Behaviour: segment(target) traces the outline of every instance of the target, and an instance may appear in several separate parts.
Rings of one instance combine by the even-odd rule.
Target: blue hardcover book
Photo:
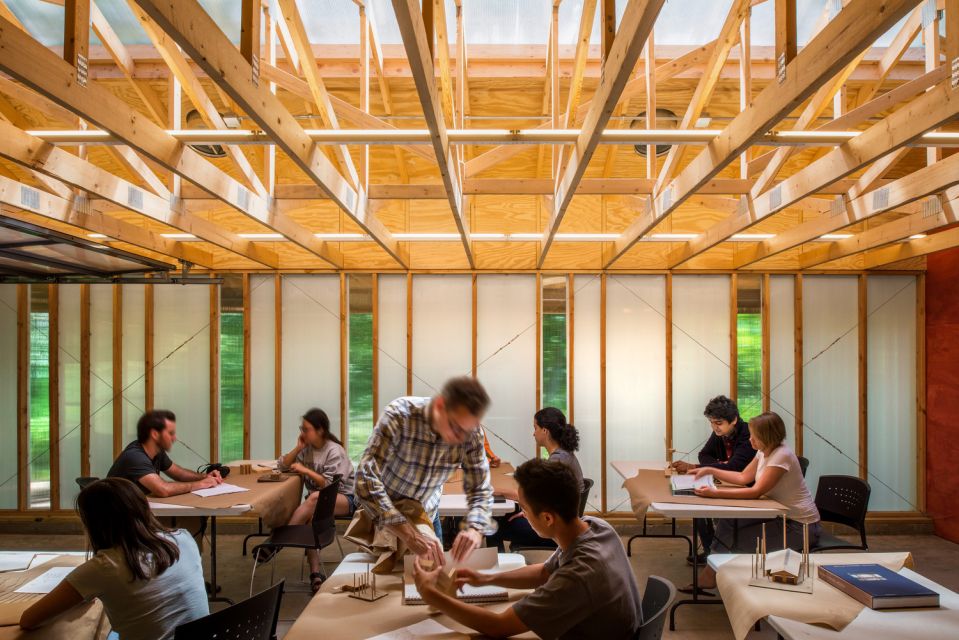
[[[850,564],[846,565],[820,565],[817,570],[821,579],[873,609],[920,607],[939,607],[939,594],[898,573],[878,564]]]

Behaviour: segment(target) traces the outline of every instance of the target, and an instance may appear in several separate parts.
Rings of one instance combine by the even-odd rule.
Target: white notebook
[[[674,475],[670,476],[671,487],[673,495],[695,495],[695,489],[700,488],[715,488],[714,476],[710,474],[706,474],[697,479],[693,474],[684,474],[680,475]]]
[[[487,585],[477,587],[465,584],[457,594],[457,599],[472,603],[487,603],[508,601],[508,592],[506,588],[497,586]],[[466,562],[459,565],[464,568],[469,568],[482,573],[494,573],[498,571],[498,559],[497,548],[481,548],[474,551]],[[407,554],[404,559],[404,581],[403,604],[410,605],[422,605],[426,604],[420,595],[413,579],[413,564],[415,557]],[[453,562],[448,551],[446,555],[447,568],[452,567]]]

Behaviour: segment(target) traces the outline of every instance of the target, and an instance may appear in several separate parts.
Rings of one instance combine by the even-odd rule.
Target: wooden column
[[[770,345],[771,341],[770,328],[770,275],[767,273],[763,275],[762,286],[761,319],[762,345],[762,412],[770,412],[770,394],[771,390],[770,369],[770,360],[771,356]]]
[[[377,420],[379,409],[379,393],[378,389],[379,373],[379,351],[378,330],[379,326],[378,289],[378,274],[373,272],[372,277],[372,388],[373,420],[375,425]]]
[[[804,423],[803,418],[803,375],[804,371],[803,328],[803,282],[801,274],[796,274],[794,284],[794,380],[795,450],[798,456],[803,454]]]
[[[601,276],[600,315],[600,417],[601,439],[601,486],[602,490],[601,503],[602,512],[605,514],[607,510],[607,474],[606,419],[607,400],[606,395],[606,328],[607,314],[606,310],[607,298],[607,276],[604,272]]]
[[[149,411],[154,408],[154,302],[154,285],[147,283],[144,287],[144,322],[145,326],[144,355],[145,372],[144,376],[145,388],[145,410]]]
[[[471,295],[472,304],[471,309],[471,375],[475,378],[477,375],[477,345],[478,339],[477,335],[478,327],[477,287],[477,274],[474,272],[471,279],[472,284]]]
[[[729,363],[730,398],[734,401],[738,401],[738,329],[737,325],[738,307],[737,273],[730,274],[730,298],[729,321],[729,352],[730,356]]]
[[[867,390],[868,354],[868,347],[867,280],[866,274],[860,274],[858,278],[858,349],[859,353],[858,364],[859,438],[859,474],[862,479],[866,479],[868,471],[868,394]]]
[[[117,457],[123,448],[123,351],[122,347],[123,325],[122,302],[122,284],[113,284],[112,313],[112,375],[113,399],[112,403],[113,433],[113,457]]]
[[[59,365],[59,285],[51,283],[48,287],[49,331],[49,443],[50,483],[50,504],[52,510],[59,510],[60,506],[60,390]]]
[[[672,317],[673,313],[672,294],[673,277],[672,273],[667,273],[665,285],[665,433],[667,461],[672,461],[673,437],[673,377],[672,372],[673,366],[673,324]]]
[[[282,276],[278,273],[274,273],[274,296],[275,312],[274,319],[275,323],[274,338],[274,370],[275,374],[274,387],[274,456],[280,456],[282,444]]]
[[[775,60],[777,75],[781,85],[785,80],[786,68],[795,57],[797,53],[797,43],[796,0],[775,0]]]
[[[80,410],[81,417],[80,428],[80,438],[81,476],[90,476],[91,405],[91,385],[90,381],[91,365],[91,346],[90,285],[81,283],[80,288]]]
[[[412,346],[413,328],[413,319],[412,315],[413,309],[413,277],[411,272],[407,272],[407,310],[406,373],[407,395],[412,395],[413,389],[413,350]]]
[[[340,390],[340,411],[341,439],[348,444],[348,389],[349,379],[348,372],[349,344],[348,339],[349,325],[348,321],[349,313],[347,301],[348,291],[347,275],[341,271],[339,276],[340,283],[339,298],[340,342],[339,380]]]
[[[568,303],[567,314],[568,321],[567,332],[567,373],[568,395],[568,422],[575,425],[574,396],[575,398],[575,377],[574,373],[575,359],[575,342],[574,338],[575,320],[575,288],[574,290],[575,276],[572,272],[567,275],[567,299]]]
[[[17,463],[19,470],[17,477],[18,510],[25,511],[29,506],[29,479],[30,475],[29,454],[30,435],[29,424],[30,413],[29,408],[29,381],[30,329],[29,325],[30,285],[21,284],[17,286],[17,452]]]
[[[220,385],[220,308],[218,290],[219,285],[213,284],[209,286],[209,355],[210,359],[209,368],[210,383],[209,388],[209,400],[210,408],[209,417],[210,461],[219,461]]]
[[[65,0],[63,58],[77,69],[76,75],[77,83],[81,85],[87,85],[91,17],[90,10],[91,0]]]
[[[244,459],[250,459],[251,453],[251,393],[252,389],[251,382],[251,329],[252,325],[251,312],[251,301],[250,274],[245,272],[242,276],[243,318],[243,451],[242,455]]]
[[[927,463],[926,454],[927,445],[926,386],[926,307],[925,303],[926,293],[926,276],[923,272],[917,276],[916,316],[916,374],[917,378],[916,397],[917,429],[917,453],[915,463],[917,471],[917,487],[918,507],[920,512],[926,513],[926,467]]]
[[[536,333],[535,342],[535,401],[534,405],[537,411],[542,408],[542,322],[543,318],[542,311],[542,275],[537,273],[535,279],[535,329]]]
[[[616,15],[615,0],[603,0],[603,11],[601,29],[601,50],[602,58],[601,63],[605,64],[608,57],[614,41],[616,33]]]

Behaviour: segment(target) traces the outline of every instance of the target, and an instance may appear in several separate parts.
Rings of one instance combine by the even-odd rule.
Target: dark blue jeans
[[[513,513],[507,516],[494,518],[498,525],[496,533],[486,537],[486,543],[488,547],[496,546],[501,552],[505,550],[505,542],[508,541],[512,544],[510,549],[524,547],[556,548],[556,544],[552,540],[541,538],[533,529],[525,517],[519,517],[509,520]]]

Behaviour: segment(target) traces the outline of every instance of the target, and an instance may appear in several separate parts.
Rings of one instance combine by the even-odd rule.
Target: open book
[[[465,562],[455,565],[449,553],[445,552],[446,562],[443,571],[447,572],[447,577],[456,567],[468,568],[483,573],[496,573],[498,569],[498,556],[496,547],[476,549]],[[489,585],[479,586],[464,585],[455,595],[456,599],[472,603],[487,603],[504,601],[508,600],[508,591],[503,587]],[[404,581],[403,604],[410,605],[422,605],[426,604],[417,590],[413,577],[413,565],[415,556],[407,554],[404,558]]]
[[[702,477],[698,478],[691,474],[685,474],[681,475],[674,475],[670,476],[672,495],[695,495],[695,489],[703,487],[710,488],[715,488],[714,477],[710,474],[703,475]]]

